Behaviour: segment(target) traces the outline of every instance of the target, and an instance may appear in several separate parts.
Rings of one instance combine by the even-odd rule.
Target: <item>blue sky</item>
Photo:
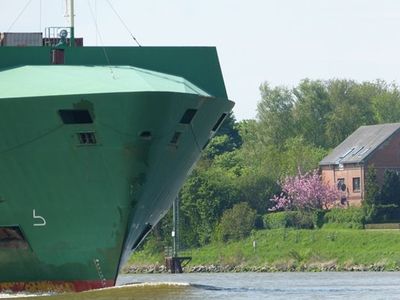
[[[274,85],[294,86],[303,78],[319,79],[344,78],[359,81],[381,79],[391,82],[400,83],[400,1],[394,0],[204,0],[148,0],[144,1],[130,0],[110,0],[126,24],[142,45],[212,45],[217,47],[229,97],[236,102],[234,112],[238,120],[256,118],[256,107],[259,100],[259,86],[264,80]],[[90,12],[90,7],[95,13],[104,45],[134,45],[130,35],[109,7],[106,0],[76,0],[76,34],[84,37],[86,45],[101,45],[100,38],[96,38],[95,23]],[[46,26],[65,25],[63,0],[33,0],[10,31],[38,31]],[[0,32],[7,31],[28,0],[17,0],[9,1],[1,0],[0,19]]]

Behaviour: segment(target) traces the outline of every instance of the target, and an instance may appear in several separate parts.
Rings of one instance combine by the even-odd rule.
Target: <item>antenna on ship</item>
[[[74,0],[66,0],[66,15],[65,15],[68,19],[69,20],[70,34],[70,46],[73,47],[75,46],[75,42],[74,25],[74,16],[75,18],[74,11]]]

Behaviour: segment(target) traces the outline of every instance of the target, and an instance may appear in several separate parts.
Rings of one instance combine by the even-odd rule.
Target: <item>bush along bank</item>
[[[350,207],[346,209],[340,208],[334,208],[328,211],[317,210],[309,212],[299,211],[285,211],[266,214],[263,219],[265,228],[270,229],[284,228],[315,229],[323,227],[326,228],[344,228],[363,229],[365,221],[364,213],[362,208],[354,207]]]
[[[310,230],[304,229],[282,228],[253,231],[250,237],[237,241],[225,243],[214,242],[209,245],[191,250],[192,261],[183,271],[188,272],[248,272],[319,271],[400,271],[400,253],[398,246],[400,242],[400,230],[365,230],[334,228],[323,228]],[[153,273],[166,272],[163,263],[163,257],[142,252],[132,256],[131,260],[124,270],[129,273]]]

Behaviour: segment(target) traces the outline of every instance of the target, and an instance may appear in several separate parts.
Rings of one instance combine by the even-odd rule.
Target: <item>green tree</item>
[[[209,143],[205,149],[203,150],[202,157],[208,160],[212,160],[213,159],[217,156],[230,151],[234,150],[235,145],[233,145],[231,140],[228,135],[224,134],[225,135],[218,135],[213,138]]]
[[[400,93],[397,85],[393,84],[388,84],[383,81],[377,81],[376,86],[379,90],[381,92],[372,99],[372,103],[374,112],[374,118],[377,123],[389,123],[400,122]]]
[[[197,168],[186,182],[181,191],[181,215],[185,230],[182,230],[181,240],[184,245],[189,246],[195,246],[207,244],[211,238],[215,227],[219,219],[225,210],[231,207],[234,203],[238,201],[238,191],[235,183],[236,175],[232,172],[228,172],[220,167],[211,167],[206,169]]]
[[[380,191],[379,204],[377,207],[377,212],[376,221],[390,221],[399,220],[400,216],[399,209],[400,211],[400,178],[396,171],[392,170],[386,170],[384,174],[384,181]]]
[[[285,144],[285,150],[282,154],[281,165],[281,177],[286,176],[293,176],[299,173],[299,172],[303,174],[313,170],[317,168],[319,163],[328,153],[328,151],[320,147],[318,147],[308,144],[302,136],[298,136],[293,138],[288,139]]]
[[[241,201],[248,203],[251,208],[256,210],[258,214],[265,214],[272,205],[268,200],[272,198],[274,194],[278,193],[280,189],[279,185],[277,184],[277,180],[270,177],[269,176],[266,171],[250,169],[251,168],[244,168],[241,175],[237,181],[237,185],[239,190],[240,196],[239,196]]]
[[[329,143],[326,136],[325,129],[327,122],[328,115],[333,108],[329,99],[329,95],[326,84],[321,81],[312,81],[307,79],[300,82],[300,84],[293,91],[297,99],[296,104],[294,108],[295,130],[297,137],[301,136],[309,144],[319,147],[326,147]]]
[[[261,100],[258,104],[257,109],[257,114],[260,124],[262,142],[279,146],[283,145],[287,138],[293,135],[293,125],[292,111],[295,101],[293,93],[290,89],[283,87],[279,87],[271,88],[266,82],[260,86]]]
[[[396,171],[392,170],[386,170],[384,174],[384,181],[381,189],[380,198],[380,204],[398,204],[400,201],[400,180],[399,176]]]
[[[379,204],[380,192],[380,188],[378,184],[377,179],[376,169],[371,165],[366,172],[365,181],[365,194],[364,199],[362,203],[362,206],[364,210],[365,216],[367,222],[372,222],[375,220],[377,212],[377,207],[380,203]]]
[[[369,83],[357,84],[356,82],[349,80],[332,80],[327,82],[327,87],[332,108],[327,117],[326,129],[326,137],[328,142],[327,147],[333,147],[337,145],[358,128],[362,125],[368,125],[374,123],[372,104],[372,98],[376,96],[376,86]]]
[[[279,178],[281,171],[280,172],[281,151],[280,147],[272,143],[266,143],[263,134],[263,129],[261,124],[255,120],[248,120],[246,121],[242,121],[239,125],[239,131],[243,141],[243,145],[238,151],[237,155],[242,164],[244,176],[255,176],[268,177],[268,180],[277,181]]]

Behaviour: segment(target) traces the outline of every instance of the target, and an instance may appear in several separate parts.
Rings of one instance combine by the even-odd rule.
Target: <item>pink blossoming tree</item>
[[[293,177],[287,177],[281,182],[282,192],[279,196],[276,195],[270,200],[276,204],[271,209],[271,211],[284,210],[305,210],[326,209],[332,206],[339,198],[339,192],[335,189],[323,183],[322,179],[317,170],[303,175],[299,174]]]

